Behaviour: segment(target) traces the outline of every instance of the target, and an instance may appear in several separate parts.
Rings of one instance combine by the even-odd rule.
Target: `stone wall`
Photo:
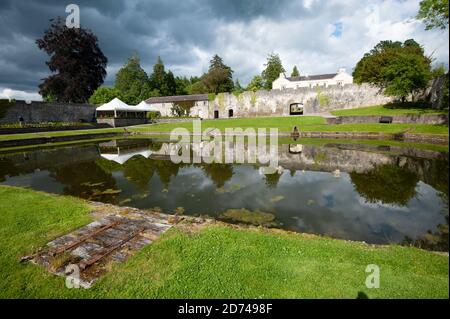
[[[342,87],[338,86],[334,86],[315,88],[305,88],[278,90],[250,92],[245,92],[237,96],[233,94],[223,93],[218,94],[213,102],[210,102],[206,118],[214,118],[214,111],[218,112],[218,118],[229,118],[229,110],[233,110],[233,117],[279,116],[290,116],[290,105],[296,103],[300,103],[304,105],[304,115],[312,115],[315,113],[325,112],[337,109],[344,109],[383,104],[392,102],[392,98],[384,96],[378,89],[367,85],[363,85],[350,84]]]
[[[122,127],[136,125],[145,124],[149,121],[147,119],[131,118],[98,118],[97,121],[98,124],[105,124],[110,126],[111,127]]]
[[[24,121],[29,123],[56,122],[95,122],[95,105],[70,103],[56,103],[34,102],[28,104],[24,101],[16,101],[16,103],[8,106],[1,106],[7,108],[1,112],[0,124],[13,123],[19,122],[19,118],[23,117]]]
[[[448,114],[405,114],[401,115],[390,116],[392,119],[392,123],[403,123],[426,124],[449,124],[449,118]],[[375,115],[373,116],[345,116],[333,117],[327,118],[327,124],[344,124],[367,123],[379,123],[381,116],[379,115]]]

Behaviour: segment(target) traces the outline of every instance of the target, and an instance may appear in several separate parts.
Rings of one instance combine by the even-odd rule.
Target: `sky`
[[[108,59],[107,75],[104,85],[113,86],[116,73],[131,55],[139,54],[144,69],[149,73],[159,54],[167,68],[179,76],[200,76],[207,71],[211,57],[218,53],[234,71],[233,77],[246,85],[254,75],[261,73],[268,54],[272,52],[278,53],[288,74],[296,64],[301,74],[333,73],[343,66],[350,73],[360,58],[381,40],[404,40],[412,38],[424,46],[426,54],[433,56],[435,66],[443,62],[448,69],[449,49],[448,30],[425,31],[423,23],[414,18],[418,10],[420,0],[245,0],[76,0],[72,2],[57,0],[0,0],[0,98],[39,100],[38,86],[42,79],[51,74],[45,63],[49,57],[37,48],[35,41],[42,36],[49,23],[49,19],[59,16],[64,18],[69,14],[65,12],[67,4],[74,3],[80,7],[81,26],[92,30],[98,37],[100,47]]]

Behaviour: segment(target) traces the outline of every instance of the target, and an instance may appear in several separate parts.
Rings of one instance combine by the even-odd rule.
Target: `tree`
[[[224,64],[222,58],[215,54],[210,62],[210,66],[208,72],[202,77],[202,81],[208,89],[208,93],[212,93],[231,92],[234,87],[232,76],[233,70],[228,66]]]
[[[448,28],[449,22],[449,0],[424,0],[420,2],[420,8],[416,18],[422,20],[425,24],[425,29],[428,30],[436,28],[437,29],[444,29]]]
[[[56,101],[63,102],[86,102],[93,93],[103,82],[106,75],[106,71],[107,59],[104,55],[99,46],[97,37],[89,30],[82,28],[67,28],[63,20],[59,17],[55,21],[51,20],[52,22],[49,29],[45,31],[44,36],[36,41],[37,46],[51,57],[46,63],[53,74],[43,80],[39,87],[39,92],[44,98],[49,97]]]
[[[187,95],[188,93],[188,89],[191,84],[191,82],[185,77],[181,77],[177,76],[175,79],[176,87],[176,95]]]
[[[116,98],[122,99],[120,91],[118,90],[119,89],[102,86],[97,89],[89,99],[89,103],[92,104],[99,105],[107,103]]]
[[[204,82],[200,80],[194,83],[188,87],[188,93],[191,94],[202,94],[209,93],[209,89],[208,88],[204,83]]]
[[[277,79],[279,77],[280,73],[285,72],[285,69],[283,68],[281,60],[278,54],[272,53],[268,56],[267,60],[267,64],[266,62],[265,67],[261,75],[264,82],[264,89],[269,90],[271,90],[273,81]]]
[[[166,86],[166,82],[167,76],[165,71],[165,67],[162,60],[161,60],[160,56],[158,56],[157,61],[154,65],[153,68],[153,72],[150,76],[150,83],[152,88],[159,90],[162,95],[164,95],[165,91],[167,90]]]
[[[300,74],[298,70],[296,65],[295,65],[291,74],[291,77],[296,77],[300,76]]]
[[[138,56],[134,56],[129,58],[125,66],[120,69],[116,75],[115,87],[120,93],[124,102],[130,104],[137,104],[151,96],[152,87],[150,85],[147,74],[142,68],[140,64],[140,60]]]
[[[244,92],[244,88],[241,85],[238,79],[237,78],[234,84],[234,88],[233,92],[239,94],[243,92]]]
[[[368,53],[358,62],[353,73],[355,83],[369,83],[382,89],[386,95],[395,96],[400,98],[404,101],[409,94],[419,92],[425,89],[431,76],[431,59],[425,56],[423,48],[414,40],[410,39],[403,42],[381,41]]]
[[[161,91],[162,95],[168,96],[172,96],[176,94],[177,90],[177,84],[174,76],[172,72],[169,70],[166,74],[164,83],[163,84],[163,88],[162,86]]]
[[[259,75],[255,75],[250,82],[247,87],[247,91],[251,91],[255,92],[264,88],[264,82],[261,76]]]

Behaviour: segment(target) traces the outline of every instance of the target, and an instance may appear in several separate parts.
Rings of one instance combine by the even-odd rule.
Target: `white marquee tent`
[[[119,99],[118,98],[114,98],[114,99],[107,103],[102,105],[97,108],[96,109],[97,112],[102,111],[113,111],[116,113],[117,111],[134,112],[147,112],[152,110],[150,105],[146,103],[143,101],[139,104],[135,106],[132,106],[125,103]]]

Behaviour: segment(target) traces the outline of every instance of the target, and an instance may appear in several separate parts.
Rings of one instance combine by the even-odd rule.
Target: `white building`
[[[346,72],[345,68],[340,68],[337,73],[330,74],[314,75],[307,76],[309,75],[294,77],[286,77],[284,73],[280,73],[280,76],[274,81],[272,85],[272,89],[293,89],[305,87],[311,87],[309,88],[320,87],[327,87],[333,85],[337,85],[342,86],[346,84],[353,84],[353,77]]]
[[[194,116],[202,118],[207,117],[209,108],[208,94],[196,94],[192,95],[173,96],[155,97],[151,97],[144,102],[153,109],[152,110],[160,112],[161,116],[166,117],[173,116],[172,109],[174,106],[176,104],[184,106],[186,110],[189,110],[189,114],[185,114],[185,116]]]

